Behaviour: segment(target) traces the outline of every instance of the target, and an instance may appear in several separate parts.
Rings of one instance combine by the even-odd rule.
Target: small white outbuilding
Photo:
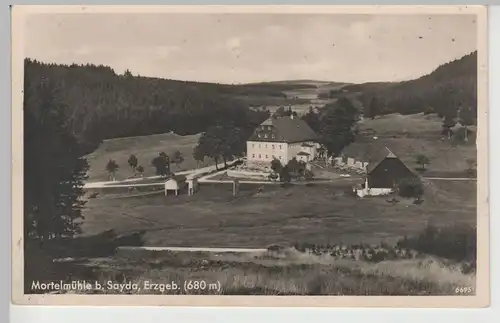
[[[186,181],[186,177],[182,175],[174,175],[165,181],[165,189],[164,187],[165,196],[167,196],[169,191],[174,191],[176,196],[180,193],[179,192],[185,188],[187,184]]]

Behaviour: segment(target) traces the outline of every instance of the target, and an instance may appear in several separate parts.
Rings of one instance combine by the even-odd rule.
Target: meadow
[[[194,135],[180,136],[173,133],[167,133],[154,135],[120,138],[106,140],[92,153],[87,156],[87,158],[90,168],[88,173],[89,177],[89,181],[104,181],[109,180],[109,175],[105,168],[109,159],[114,159],[119,166],[116,176],[116,180],[126,179],[134,175],[134,171],[129,166],[127,161],[131,154],[135,154],[138,159],[140,165],[144,166],[144,177],[155,175],[155,169],[150,162],[161,152],[164,152],[171,157],[176,150],[181,152],[184,158],[183,162],[177,166],[173,162],[170,169],[174,172],[192,169],[199,167],[208,166],[213,164],[212,160],[207,159],[202,163],[197,163],[192,156],[194,146],[198,143],[199,135]]]
[[[409,200],[402,200],[394,205],[387,202],[385,197],[358,199],[350,194],[351,185],[330,183],[307,185],[293,185],[289,188],[273,185],[242,184],[240,195],[233,198],[231,184],[202,184],[200,191],[193,196],[165,196],[161,193],[129,197],[128,193],[109,195],[101,194],[96,198],[89,200],[84,211],[85,218],[82,229],[85,235],[92,235],[112,228],[119,234],[144,231],[144,244],[152,246],[214,247],[243,247],[264,248],[272,244],[289,245],[299,242],[326,244],[345,243],[343,244],[394,242],[405,235],[409,236],[421,231],[428,224],[439,226],[460,223],[476,225],[476,193],[475,182],[426,181],[424,203],[417,206]]]
[[[442,139],[441,128],[442,120],[436,115],[427,115],[421,114],[407,115],[393,114],[381,116],[377,116],[374,120],[366,119],[359,123],[359,132],[354,143],[344,149],[344,153],[350,157],[357,157],[365,160],[388,147],[397,156],[411,169],[418,167],[416,160],[417,154],[423,154],[429,158],[430,164],[426,166],[428,172],[451,173],[465,171],[468,167],[468,160],[477,160],[477,152],[475,142],[475,127],[470,127],[472,134],[467,143],[447,138]]]

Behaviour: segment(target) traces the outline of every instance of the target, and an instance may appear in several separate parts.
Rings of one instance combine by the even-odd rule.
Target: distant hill
[[[417,79],[403,82],[379,82],[349,85],[341,88],[351,93],[356,91],[359,95],[358,99],[364,107],[369,107],[374,97],[378,98],[383,107],[378,114],[388,114],[392,113],[411,114],[422,112],[430,113],[435,112],[442,116],[449,114],[455,116],[457,109],[461,106],[472,107],[473,111],[477,112],[477,52],[473,52],[459,59],[443,64],[430,73]]]
[[[343,86],[349,83],[339,82],[327,81],[307,79],[303,79],[301,80],[290,80],[274,81],[254,83],[243,84],[243,86],[268,86],[272,88],[279,89],[283,91],[287,91],[291,90],[311,88],[326,87],[332,87]]]

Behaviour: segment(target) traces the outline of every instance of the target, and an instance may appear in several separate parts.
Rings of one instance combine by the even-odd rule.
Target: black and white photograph
[[[333,6],[135,6],[13,6],[13,288],[19,303],[65,304],[83,296],[87,305],[111,304],[115,296],[128,295],[124,304],[185,304],[241,304],[310,306],[340,303],[357,306],[355,295],[369,303],[372,296],[401,296],[378,301],[381,307],[393,304],[419,305],[411,296],[442,296],[428,299],[426,305],[487,306],[489,294],[487,116],[486,9],[480,6],[401,7]]]

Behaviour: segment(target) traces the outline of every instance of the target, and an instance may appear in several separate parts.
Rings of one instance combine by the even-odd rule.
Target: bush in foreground
[[[477,247],[477,233],[475,227],[464,225],[455,225],[442,228],[437,228],[429,224],[419,235],[411,238],[404,238],[397,243],[397,247],[412,249],[420,252],[445,258],[457,261],[463,261],[473,263],[475,268]]]
[[[406,178],[408,179],[403,179],[399,182],[397,187],[398,191],[398,193],[401,197],[412,198],[420,198],[423,194],[423,185],[421,181],[417,178]]]

